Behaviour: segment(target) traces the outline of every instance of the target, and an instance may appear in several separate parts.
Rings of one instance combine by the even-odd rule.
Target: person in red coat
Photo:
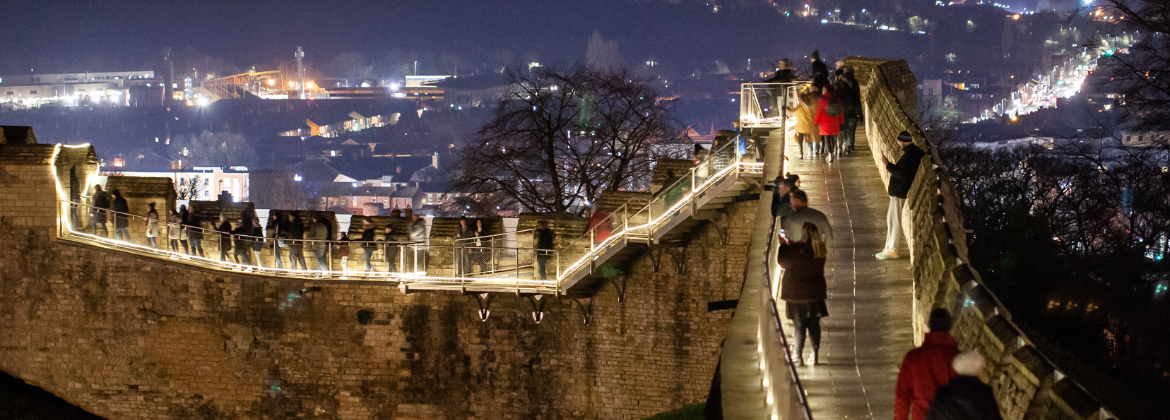
[[[894,420],[925,420],[931,403],[939,387],[945,385],[958,376],[952,366],[953,359],[960,353],[955,340],[949,332],[952,324],[951,316],[946,309],[935,309],[930,314],[928,325],[930,332],[926,334],[922,345],[906,354],[901,366],[896,385],[895,411]]]
[[[826,154],[826,160],[831,162],[839,151],[839,144],[837,137],[840,131],[840,127],[844,120],[844,110],[842,102],[836,95],[835,90],[831,84],[826,84],[822,89],[822,95],[818,102],[818,106],[815,121],[819,128],[819,132],[823,142]]]

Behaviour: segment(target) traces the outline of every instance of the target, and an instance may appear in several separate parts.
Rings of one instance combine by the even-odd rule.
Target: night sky
[[[590,35],[596,30],[608,39],[615,39],[626,63],[637,63],[650,58],[683,68],[697,68],[716,60],[735,62],[755,56],[757,60],[780,54],[791,55],[824,45],[842,50],[839,55],[867,50],[898,37],[890,34],[867,35],[841,46],[838,40],[807,31],[794,31],[801,23],[783,19],[762,0],[741,0],[739,5],[724,5],[717,14],[702,0],[657,1],[585,0],[568,2],[537,0],[470,1],[466,0],[398,1],[351,0],[323,1],[297,0],[286,1],[264,0],[236,1],[107,0],[67,1],[43,0],[6,0],[0,4],[0,13],[7,22],[24,22],[18,26],[10,26],[0,41],[0,73],[26,72],[40,66],[37,72],[106,70],[153,67],[165,46],[179,52],[191,48],[242,67],[269,69],[291,58],[295,46],[304,45],[308,62],[324,63],[343,51],[360,52],[375,61],[392,49],[429,54],[455,54],[470,65],[484,62],[493,51],[507,50],[518,60],[537,58],[543,62],[566,63],[582,58]]]

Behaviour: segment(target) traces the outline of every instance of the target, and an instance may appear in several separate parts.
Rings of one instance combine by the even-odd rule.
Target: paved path
[[[833,227],[835,239],[830,245],[827,267],[829,317],[822,319],[821,365],[797,368],[807,393],[814,419],[891,419],[893,415],[894,389],[899,364],[905,352],[914,347],[911,318],[912,298],[911,272],[908,259],[881,262],[872,256],[884,246],[888,198],[863,130],[859,128],[855,153],[832,163],[809,159],[801,160],[795,141],[788,148],[789,172],[800,175],[802,187],[809,196],[810,206],[827,214]],[[785,329],[791,341],[792,324],[786,321]]]

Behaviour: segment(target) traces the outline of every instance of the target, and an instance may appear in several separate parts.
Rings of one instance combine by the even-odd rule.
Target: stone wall
[[[738,297],[755,201],[729,205],[732,234],[726,245],[713,227],[703,227],[685,252],[662,253],[658,271],[648,254],[638,257],[624,283],[607,284],[588,300],[496,294],[489,297],[490,319],[480,322],[478,296],[444,292],[403,293],[391,285],[282,279],[201,269],[175,262],[104,249],[57,238],[53,178],[45,165],[44,147],[17,151],[0,148],[0,291],[0,325],[0,369],[106,418],[393,418],[404,419],[453,418],[640,418],[705,399],[731,312],[707,312],[707,302]],[[542,323],[533,321],[534,307],[543,307]],[[579,230],[580,219],[558,224]],[[674,258],[686,261],[680,275]]]
[[[943,166],[936,148],[924,135],[914,120],[917,105],[916,82],[905,60],[846,59],[855,68],[862,91],[866,118],[865,125],[875,161],[887,183],[890,176],[879,162],[883,155],[893,160],[902,155],[895,138],[900,131],[908,131],[927,154],[907,199],[903,214],[903,228],[909,243],[914,284],[914,325],[916,341],[920,343],[925,332],[928,313],[935,308],[948,308],[955,316],[955,325],[952,331],[962,349],[979,351],[987,360],[986,375],[998,398],[1002,414],[1006,420],[1035,419],[1095,419],[1113,417],[1091,395],[1067,377],[1035,348],[1011,321],[1011,315],[990,290],[986,288],[967,257],[966,237],[958,198],[945,172],[936,169]]]

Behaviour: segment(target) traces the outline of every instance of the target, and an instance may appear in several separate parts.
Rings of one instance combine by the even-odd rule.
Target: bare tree
[[[184,160],[184,167],[193,166],[245,166],[251,163],[254,155],[254,151],[247,138],[241,134],[231,133],[212,133],[205,131],[199,135],[177,135],[171,143],[172,156]]]
[[[580,211],[594,201],[604,189],[631,189],[637,186],[637,180],[648,177],[657,151],[655,146],[677,138],[668,109],[644,80],[635,79],[626,71],[602,71],[579,66],[564,71],[542,68],[530,73],[513,70],[511,88],[499,105],[492,120],[483,126],[462,152],[460,170],[453,179],[454,188],[470,194],[481,208],[518,206],[522,211],[557,213]]]
[[[203,178],[198,175],[191,178],[181,180],[175,184],[176,194],[176,198],[182,200],[192,200],[198,198],[201,192],[209,185],[210,179]]]

